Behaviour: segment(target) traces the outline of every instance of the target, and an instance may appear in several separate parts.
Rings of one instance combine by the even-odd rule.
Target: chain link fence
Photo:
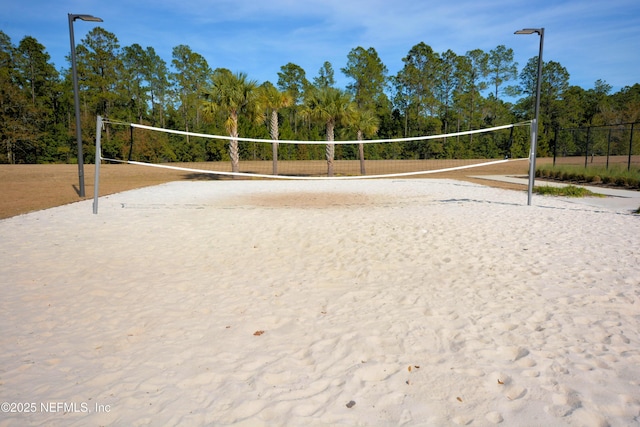
[[[624,124],[556,129],[552,144],[553,150],[553,164],[583,164],[587,168],[590,164],[604,166],[608,168],[614,165],[624,166],[629,170],[634,167],[640,168],[640,122]]]

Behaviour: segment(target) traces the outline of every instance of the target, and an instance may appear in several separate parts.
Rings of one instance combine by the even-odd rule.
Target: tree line
[[[310,80],[303,68],[293,63],[282,65],[275,81],[259,83],[246,74],[221,67],[212,69],[205,58],[185,45],[174,46],[170,65],[160,58],[153,47],[121,46],[114,34],[95,26],[76,47],[81,117],[86,161],[94,161],[95,116],[100,115],[112,122],[136,123],[193,132],[258,138],[327,141],[326,146],[262,146],[202,138],[135,131],[135,153],[137,160],[186,162],[230,160],[235,171],[240,159],[272,160],[277,174],[277,159],[327,158],[329,174],[336,154],[341,158],[489,158],[507,155],[527,157],[530,137],[525,129],[493,135],[476,135],[382,147],[345,147],[332,144],[335,139],[396,138],[456,132],[525,121],[533,117],[538,57],[531,57],[519,71],[511,48],[501,45],[488,52],[476,48],[461,55],[449,50],[439,54],[423,41],[413,46],[402,60],[403,68],[391,76],[374,48],[355,47],[348,53],[346,66],[338,70],[349,79],[345,88],[337,88],[332,64],[326,61]],[[56,70],[44,45],[27,35],[16,46],[4,32],[0,34],[0,163],[72,163],[77,161],[71,68]],[[545,61],[543,67],[538,155],[549,156],[555,129],[637,122],[640,115],[640,83],[613,93],[605,80],[598,80],[590,90],[569,84],[569,72],[557,61]],[[133,130],[125,126],[106,125],[102,140],[105,157],[126,158],[131,148]]]

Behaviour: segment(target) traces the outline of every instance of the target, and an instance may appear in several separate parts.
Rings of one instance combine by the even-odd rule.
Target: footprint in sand
[[[509,400],[516,400],[521,398],[526,395],[527,391],[526,388],[514,383],[510,376],[501,372],[494,372],[488,375],[485,385],[489,391],[498,391]]]
[[[582,402],[579,397],[579,394],[574,390],[565,386],[558,386],[552,396],[552,405],[545,408],[550,414],[560,418],[572,414],[574,411],[582,406]]]
[[[485,417],[486,420],[494,424],[498,424],[502,422],[504,420],[502,416],[499,412],[498,412],[493,411],[486,414]]]
[[[511,385],[513,386],[506,387],[506,388],[503,394],[509,400],[516,400],[521,398],[527,393],[527,389],[521,386],[517,385]]]
[[[462,425],[462,426],[471,424],[473,422],[473,418],[461,415],[459,416],[453,416],[452,421],[457,425]]]
[[[521,347],[513,346],[503,347],[499,349],[498,353],[498,357],[502,359],[502,360],[514,362],[528,355],[529,354],[529,350],[525,348]]]

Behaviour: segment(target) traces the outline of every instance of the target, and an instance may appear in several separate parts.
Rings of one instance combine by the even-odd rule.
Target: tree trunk
[[[237,114],[232,114],[230,118],[231,118],[232,122],[232,126],[230,130],[230,136],[235,139],[230,140],[230,154],[232,166],[232,172],[236,173],[239,172],[239,155],[238,140],[234,138],[238,138],[238,119]]]
[[[359,143],[359,153],[360,167],[360,171],[361,175],[365,175],[366,173],[365,169],[364,150],[364,145],[363,143]],[[361,141],[362,139],[363,141],[363,134],[361,130],[358,130],[357,135],[357,139]]]
[[[327,122],[327,139],[328,143],[326,146],[326,150],[327,168],[328,166],[327,173],[328,177],[332,177],[334,174],[334,164],[335,144],[333,144],[334,138],[334,123],[330,121],[331,122]]]
[[[278,143],[273,141],[272,146],[273,167],[272,175],[278,175]]]
[[[12,143],[8,138],[6,141],[7,155],[7,159],[9,164],[15,164],[15,157],[12,148],[13,144]]]

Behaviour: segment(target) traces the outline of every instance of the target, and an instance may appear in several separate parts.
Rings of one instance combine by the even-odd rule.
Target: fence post
[[[590,125],[587,129],[586,143],[585,152],[585,163],[584,167],[587,168],[588,164],[588,159],[589,143],[591,128],[591,126]]]
[[[636,123],[632,123],[631,126],[630,137],[629,144],[628,163],[628,171],[630,171],[631,162],[632,152],[633,139],[634,125]]]
[[[130,144],[128,157],[128,161],[131,161],[132,159],[132,153],[134,140],[133,139],[133,127],[130,127]]]
[[[611,138],[612,128],[610,127],[609,129],[607,143],[607,147],[606,166],[606,170],[608,170],[609,164],[610,148]]]
[[[553,161],[553,167],[555,167],[556,163],[557,150],[558,140],[558,126],[555,127],[554,136],[554,142]]]

